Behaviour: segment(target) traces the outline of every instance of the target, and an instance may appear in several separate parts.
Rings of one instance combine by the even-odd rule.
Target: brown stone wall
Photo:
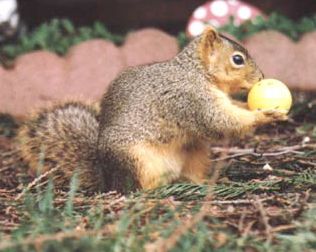
[[[5,69],[0,66],[0,112],[6,112],[22,116],[31,111],[37,108],[47,106],[52,103],[69,100],[96,101],[100,99],[110,83],[121,71],[130,66],[138,65],[168,60],[177,54],[179,50],[176,38],[156,29],[149,29],[149,28],[130,33],[124,44],[120,48],[108,41],[97,39],[84,42],[72,47],[64,58],[53,53],[45,51],[36,51],[22,55],[16,59],[12,69]]]
[[[176,38],[156,29],[149,28],[136,31],[128,35],[123,45],[119,47],[108,41],[98,39],[87,41],[72,47],[66,56],[61,57],[47,51],[37,51],[25,54],[17,58],[12,69],[5,69],[0,66],[0,112],[7,112],[17,115],[24,115],[28,112],[40,107],[44,107],[53,102],[58,102],[70,99],[86,101],[98,101],[112,80],[123,70],[127,67],[168,60],[176,55],[179,50]],[[264,73],[266,78],[276,78],[287,84],[291,89],[310,90],[316,90],[316,72],[314,67],[316,60],[316,32],[305,34],[299,42],[294,42],[284,35],[275,31],[265,31],[256,34],[242,42],[248,50]]]

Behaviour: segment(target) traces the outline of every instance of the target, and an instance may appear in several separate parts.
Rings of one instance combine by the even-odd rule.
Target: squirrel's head
[[[224,36],[219,34],[216,30],[211,27],[207,27],[202,34],[198,43],[198,49],[199,57],[202,61],[202,65],[206,68],[207,74],[214,84],[219,88],[225,92],[231,94],[245,90],[249,90],[254,84],[263,78],[263,74],[248,53],[247,50],[237,43],[230,39]]]

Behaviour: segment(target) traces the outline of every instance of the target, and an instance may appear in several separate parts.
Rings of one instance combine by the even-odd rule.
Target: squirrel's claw
[[[289,111],[278,109],[267,109],[265,110],[261,110],[264,114],[266,116],[272,119],[274,120],[272,121],[284,121],[288,120],[287,112]]]
[[[288,120],[287,111],[278,109],[267,109],[263,110],[256,110],[255,113],[257,114],[256,118],[257,116],[256,124],[259,125],[265,124],[277,121],[284,121]]]

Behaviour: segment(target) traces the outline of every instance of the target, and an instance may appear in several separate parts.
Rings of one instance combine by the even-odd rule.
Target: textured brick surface
[[[6,112],[18,115],[23,115],[37,108],[46,106],[52,103],[71,99],[88,101],[86,100],[94,101],[99,100],[113,79],[124,69],[129,66],[150,63],[170,59],[178,52],[178,47],[176,39],[156,29],[145,29],[130,34],[123,47],[119,48],[109,41],[101,40],[91,40],[84,42],[72,47],[64,57],[60,57],[53,53],[42,51],[36,51],[21,56],[16,59],[13,69],[7,70],[0,67],[0,112]]]
[[[264,31],[256,34],[244,41],[244,45],[248,50],[264,73],[266,78],[276,78],[287,84],[290,88],[306,90],[316,90],[316,73],[314,65],[316,61],[316,32],[307,34],[296,43],[286,36],[276,31]]]
[[[159,30],[151,28],[147,28],[133,33],[130,33],[127,37],[125,42],[122,48],[122,52],[125,58],[127,66],[134,66],[141,65],[154,62],[164,61],[169,59],[176,55],[179,50],[178,45],[176,38],[165,33]]]
[[[298,57],[293,60],[300,66],[298,68],[293,70],[297,73],[297,84],[300,88],[305,89],[316,90],[316,73],[315,69],[316,57],[316,32],[312,32],[303,36],[296,51],[296,56]]]
[[[89,98],[94,100],[96,99],[100,99],[102,95],[112,80],[124,69],[125,65],[121,52],[115,45],[107,41],[101,40],[89,40],[71,48],[71,49],[65,58],[67,65],[66,73],[67,71],[66,79],[64,84],[66,92],[74,97],[78,97],[84,99]]]
[[[264,73],[266,78],[267,77],[277,78],[283,81],[288,83],[291,78],[292,73],[288,69],[288,63],[293,60],[293,48],[295,51],[295,44],[286,36],[280,33],[273,31],[269,31],[265,32],[261,32],[256,34],[245,41],[244,42],[245,47],[247,48],[250,54],[255,60],[258,65]]]
[[[118,73],[129,66],[149,63],[171,59],[179,50],[176,39],[158,30],[148,28],[129,34],[125,42],[120,48],[105,40],[92,40],[84,42],[71,48],[66,56],[61,57],[47,51],[36,51],[17,57],[13,69],[5,69],[0,66],[0,112],[7,112],[17,115],[23,115],[37,108],[46,106],[51,103],[69,99],[97,101]],[[316,32],[307,34],[297,43],[293,42],[286,36],[274,31],[266,31],[254,35],[243,42],[264,73],[266,78],[276,78],[284,82],[291,88],[297,88],[305,90],[316,90],[316,72],[314,67],[316,60]]]

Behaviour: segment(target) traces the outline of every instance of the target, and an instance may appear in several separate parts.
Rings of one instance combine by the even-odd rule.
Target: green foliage
[[[75,197],[76,192],[78,187],[78,175],[79,174],[75,173],[71,180],[69,193],[68,198],[67,204],[66,204],[65,208],[67,216],[72,216],[73,210],[73,201]]]
[[[211,188],[207,185],[202,185],[183,183],[174,184],[163,186],[154,190],[150,190],[146,192],[147,197],[152,198],[160,198],[173,197],[178,200],[184,201],[199,200],[203,198],[213,190],[215,196],[225,199],[234,199],[242,196],[246,194],[256,194],[265,192],[269,192],[271,193],[284,190],[286,188],[293,190],[294,189],[306,190],[316,188],[316,172],[312,170],[307,170],[292,177],[278,180],[253,182],[254,181],[244,182],[231,182],[227,184],[218,184]]]
[[[0,51],[0,55],[7,59],[14,59],[15,57],[24,53],[36,50],[48,50],[64,56],[70,47],[84,41],[95,38],[106,39],[118,44],[122,44],[125,36],[113,34],[100,22],[95,22],[92,26],[75,27],[73,23],[66,19],[54,19],[49,22],[42,24],[33,31],[23,36],[14,44],[4,45]],[[259,16],[255,20],[246,22],[238,26],[235,25],[232,17],[228,24],[220,28],[220,31],[229,33],[241,40],[246,38],[258,32],[269,29],[276,30],[285,34],[294,40],[298,40],[301,35],[316,29],[316,16],[302,18],[300,21],[296,22],[286,17],[276,13],[273,13],[267,18]],[[190,41],[184,32],[180,32],[177,37],[180,48],[182,48]]]
[[[185,32],[180,32],[177,37],[178,43],[180,48],[184,48],[188,43],[191,40],[186,36]]]
[[[237,39],[242,40],[252,35],[261,31],[268,30],[275,30],[280,32],[288,36],[295,41],[299,39],[302,34],[316,30],[316,16],[309,17],[305,17],[300,20],[296,22],[280,14],[277,13],[273,13],[267,18],[259,16],[252,21],[245,22],[238,26],[234,24],[234,20],[232,17],[228,24],[220,28],[220,31],[229,33],[237,38]]]
[[[205,185],[201,185],[186,183],[176,183],[178,184],[173,184],[160,187],[156,189],[147,191],[146,193],[147,197],[152,198],[158,198],[160,199],[170,197],[174,197],[178,200],[184,200],[188,201],[193,200],[197,200],[203,198],[207,195],[209,188],[209,186]],[[136,196],[141,195],[143,194],[136,193]]]
[[[108,30],[101,22],[95,22],[91,27],[75,27],[73,23],[66,19],[54,19],[49,22],[41,25],[32,32],[21,37],[16,44],[6,45],[2,48],[1,52],[6,58],[12,59],[19,55],[30,51],[39,50],[46,50],[54,52],[61,55],[65,54],[70,47],[84,41],[95,38],[106,39],[114,42],[115,43],[121,43],[123,40],[123,36],[111,34]]]

